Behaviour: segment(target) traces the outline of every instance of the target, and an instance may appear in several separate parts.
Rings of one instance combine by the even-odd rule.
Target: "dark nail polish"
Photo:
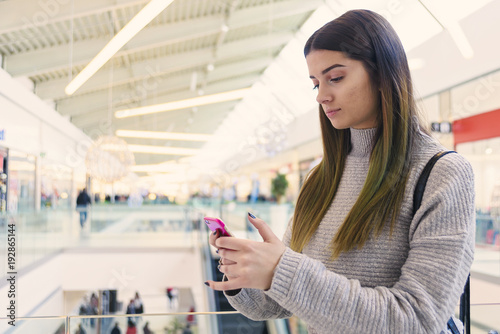
[[[219,249],[217,249],[216,251],[217,255],[219,253]]]
[[[209,283],[208,282],[204,282],[205,285],[208,286],[209,286]]]
[[[252,213],[248,212],[248,214],[251,218],[255,219],[256,218]]]
[[[221,266],[221,265],[218,265],[217,267],[219,271]]]

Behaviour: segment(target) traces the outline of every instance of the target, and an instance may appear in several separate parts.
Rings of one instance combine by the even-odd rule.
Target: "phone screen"
[[[223,221],[218,218],[206,217],[204,217],[204,221],[211,231],[215,232],[218,230],[220,231],[220,235],[223,236],[232,236],[232,235],[227,228]]]

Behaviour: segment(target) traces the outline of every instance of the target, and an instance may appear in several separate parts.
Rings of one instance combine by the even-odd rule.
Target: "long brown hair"
[[[328,23],[314,33],[307,42],[304,49],[305,57],[313,50],[341,51],[348,57],[362,62],[369,75],[373,85],[380,89],[380,114],[374,144],[371,151],[368,175],[357,200],[343,222],[336,235],[332,237],[332,258],[336,258],[343,252],[362,247],[374,231],[377,237],[389,219],[391,234],[400,209],[408,176],[411,154],[412,142],[419,125],[408,62],[402,45],[395,31],[382,16],[367,10],[352,10]],[[299,195],[294,213],[291,242],[291,249],[301,252],[314,234],[333,200],[342,176],[345,162],[350,149],[350,129],[339,130],[334,128],[320,105],[319,112],[323,145],[323,158],[320,164],[311,171]]]

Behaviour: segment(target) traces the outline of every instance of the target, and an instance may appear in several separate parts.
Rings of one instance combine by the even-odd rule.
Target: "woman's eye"
[[[319,84],[318,84],[314,86],[313,89],[314,90],[318,89],[319,88]]]
[[[343,79],[343,76],[339,76],[341,77],[337,77],[330,79],[330,82],[338,82]]]

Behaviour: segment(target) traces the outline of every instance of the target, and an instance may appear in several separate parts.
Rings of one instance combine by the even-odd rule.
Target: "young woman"
[[[210,243],[219,249],[221,260],[220,271],[226,275],[223,282],[206,282],[212,289],[225,290],[229,301],[238,310],[254,320],[289,317],[294,314],[306,322],[310,333],[447,333],[447,321],[452,315],[466,280],[473,258],[475,219],[473,173],[469,163],[458,154],[448,154],[439,160],[430,174],[420,208],[413,214],[413,197],[416,183],[426,163],[438,152],[446,150],[420,127],[415,105],[409,68],[401,42],[388,22],[378,14],[365,10],[357,10],[348,12],[319,29],[307,41],[304,51],[311,80],[316,90],[323,143],[323,158],[321,163],[311,171],[299,195],[293,218],[282,243],[265,223],[249,214],[249,219],[263,236],[263,242],[211,235]]]

